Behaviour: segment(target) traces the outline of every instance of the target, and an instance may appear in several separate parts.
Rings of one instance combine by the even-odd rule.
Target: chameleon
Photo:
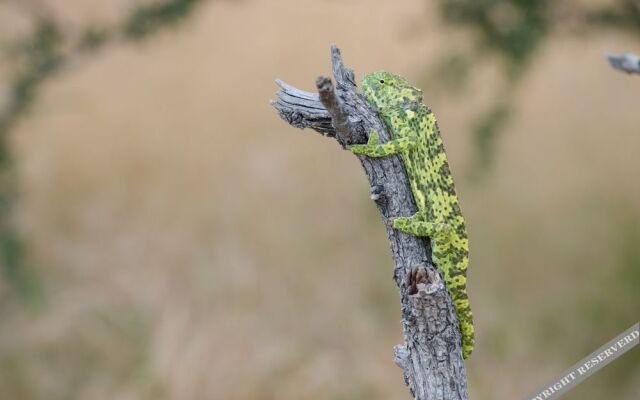
[[[431,242],[433,262],[442,273],[448,290],[453,300],[460,327],[462,352],[465,359],[471,354],[474,344],[474,331],[472,314],[466,289],[466,275],[469,259],[469,247],[465,221],[462,215],[437,122],[432,112],[422,101],[422,91],[410,85],[403,77],[382,71],[365,75],[361,82],[361,87],[368,103],[375,108],[390,132],[391,141],[379,144],[379,134],[374,129],[370,132],[367,143],[348,146],[353,153],[371,157],[383,157],[398,153],[404,164],[418,211],[410,217],[400,217],[392,219],[393,228],[415,236],[428,237]]]

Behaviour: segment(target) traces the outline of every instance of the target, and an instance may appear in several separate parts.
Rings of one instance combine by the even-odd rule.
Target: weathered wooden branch
[[[403,326],[405,343],[395,347],[395,363],[403,369],[405,382],[414,398],[420,400],[468,400],[466,373],[462,356],[458,323],[453,304],[439,272],[432,264],[430,256],[430,245],[428,239],[411,236],[391,228],[391,219],[398,216],[408,216],[417,212],[409,183],[401,159],[397,156],[379,158],[359,157],[371,187],[371,197],[375,202],[384,220],[395,265],[394,278],[400,293]],[[335,139],[344,147],[353,144],[366,142],[369,133],[373,129],[378,131],[382,142],[390,140],[387,130],[375,111],[369,106],[361,93],[357,91],[353,72],[344,65],[339,50],[334,45],[331,49],[335,89],[330,78],[320,77],[316,82],[318,94],[301,91],[281,81],[276,81],[280,88],[273,105],[285,121],[298,128],[310,128]]]
[[[607,58],[610,64],[613,68],[627,73],[628,74],[640,74],[640,56],[636,55],[632,53],[626,53],[619,56],[610,54],[607,55]]]

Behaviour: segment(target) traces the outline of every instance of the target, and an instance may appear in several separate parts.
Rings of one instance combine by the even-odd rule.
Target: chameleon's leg
[[[351,145],[349,148],[353,153],[365,155],[371,157],[381,157],[404,152],[414,147],[418,144],[418,139],[414,137],[402,137],[378,145],[379,136],[376,130],[372,130],[369,136],[368,144]]]
[[[451,262],[450,258],[451,248],[451,228],[449,224],[441,222],[432,222],[426,221],[426,217],[423,212],[418,212],[410,217],[402,217],[393,219],[393,227],[399,230],[414,236],[429,237],[431,241],[432,251],[432,260],[443,273],[443,276],[449,287],[449,275],[451,268]]]
[[[421,212],[418,212],[410,217],[402,217],[394,218],[393,223],[393,228],[394,228],[414,236],[426,236],[432,238],[441,237],[444,239],[448,239],[451,228],[447,223],[431,222],[426,221],[425,215]]]

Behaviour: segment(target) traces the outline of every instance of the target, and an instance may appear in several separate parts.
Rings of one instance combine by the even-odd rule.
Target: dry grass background
[[[113,47],[59,75],[47,84],[33,111],[12,131],[21,191],[19,218],[37,273],[45,286],[46,304],[39,310],[28,310],[6,295],[0,307],[0,399],[408,399],[391,347],[401,341],[399,311],[385,235],[357,160],[333,141],[286,125],[268,104],[276,90],[274,77],[310,90],[317,75],[329,73],[328,45],[335,41],[357,74],[385,68],[422,83],[425,69],[452,40],[467,40],[440,25],[434,7],[417,0],[402,3],[377,1],[248,1],[206,3],[188,23],[141,43]],[[614,72],[604,63],[602,53],[638,47],[629,37],[606,33],[583,38],[563,37],[544,47],[536,64],[517,91],[517,114],[499,143],[494,171],[478,184],[463,178],[473,149],[467,127],[495,92],[497,70],[483,66],[466,98],[435,97],[430,102],[439,118],[470,232],[472,251],[469,286],[477,327],[477,349],[467,364],[472,399],[516,399],[524,396],[637,320],[640,217],[638,98],[640,79]],[[636,351],[576,389],[567,399],[638,398],[640,375]],[[49,1],[70,23],[117,17],[131,2]]]

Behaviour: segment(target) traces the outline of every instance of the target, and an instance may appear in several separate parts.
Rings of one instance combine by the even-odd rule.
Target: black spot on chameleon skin
[[[437,247],[440,247],[438,246],[434,246],[437,248],[433,249],[432,250],[432,254],[438,258],[442,259],[444,257],[448,256],[448,253],[446,252],[441,251],[441,249]]]
[[[457,247],[452,245],[451,248],[450,252],[454,255],[456,260],[464,260],[467,255],[467,250],[458,248]],[[464,238],[460,238],[462,239],[466,239],[466,237]],[[458,236],[460,236],[459,233]]]

